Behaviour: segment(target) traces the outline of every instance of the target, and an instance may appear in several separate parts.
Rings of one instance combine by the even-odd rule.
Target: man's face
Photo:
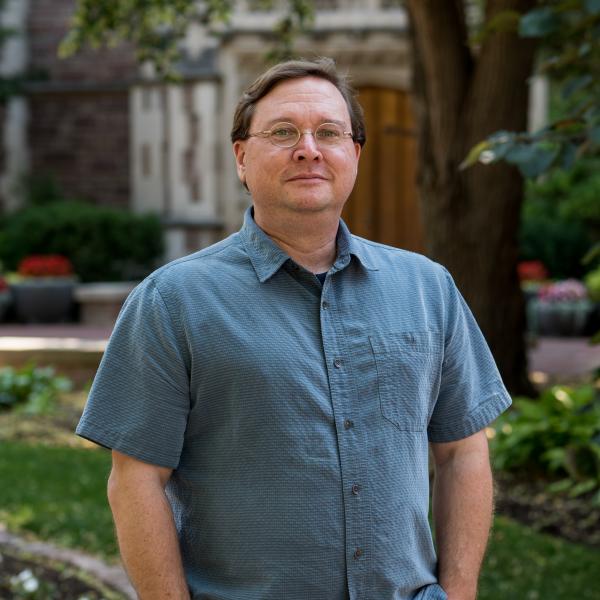
[[[354,185],[361,147],[349,137],[344,137],[336,146],[320,147],[312,134],[303,134],[297,145],[291,148],[277,147],[268,138],[254,137],[233,143],[238,175],[251,192],[256,212],[290,218],[301,213],[330,211],[339,215]],[[275,87],[257,103],[250,127],[251,133],[267,130],[277,123],[284,122],[293,123],[302,132],[309,130],[314,132],[319,125],[326,122],[340,123],[345,131],[351,131],[350,117],[343,97],[337,88],[327,80],[315,77],[307,77],[284,81]]]

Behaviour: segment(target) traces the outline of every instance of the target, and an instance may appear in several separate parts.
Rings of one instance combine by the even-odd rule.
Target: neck
[[[293,219],[281,219],[267,218],[254,208],[254,218],[257,225],[284,251],[297,263],[313,273],[320,273],[328,271],[335,261],[336,255],[336,237],[339,225],[339,215],[330,215],[309,213],[299,218],[295,215]]]

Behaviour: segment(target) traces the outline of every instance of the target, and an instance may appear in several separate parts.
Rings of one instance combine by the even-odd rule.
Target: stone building
[[[0,153],[0,201],[7,210],[19,205],[18,183],[25,174],[53,174],[66,195],[85,198],[92,202],[158,213],[162,217],[167,233],[169,259],[193,251],[237,229],[250,199],[238,182],[228,136],[235,104],[243,88],[264,68],[272,30],[280,14],[259,9],[260,2],[238,0],[231,22],[217,38],[197,26],[191,26],[185,41],[185,58],[181,66],[183,84],[169,86],[156,82],[135,64],[133,51],[125,45],[113,50],[88,51],[66,60],[58,60],[56,50],[68,27],[75,0],[6,0],[2,22],[20,32],[5,42],[0,63],[2,75],[23,75],[27,81],[24,94],[10,99],[0,112],[2,147]],[[415,158],[413,121],[410,108],[410,55],[406,14],[395,0],[315,0],[316,19],[312,33],[297,40],[296,51],[307,58],[322,55],[334,57],[340,69],[350,72],[366,114],[368,142],[361,158],[358,182],[343,216],[356,234],[411,249],[421,250],[421,229],[414,189]]]

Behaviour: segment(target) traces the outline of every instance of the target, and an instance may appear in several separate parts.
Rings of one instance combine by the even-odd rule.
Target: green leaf
[[[566,478],[553,483],[548,486],[547,490],[552,493],[559,493],[567,490],[572,487],[573,482],[570,478]]]
[[[577,157],[578,146],[572,143],[568,142],[563,144],[560,151],[559,162],[560,165],[563,169],[568,170],[572,168],[574,164]]]
[[[600,482],[594,479],[588,479],[575,485],[570,489],[569,494],[570,497],[576,497],[593,490],[600,485]]]
[[[466,157],[460,165],[459,169],[463,170],[477,163],[482,153],[483,152],[490,149],[491,145],[488,140],[484,140],[476,145],[471,149]]]
[[[519,25],[519,33],[521,37],[541,37],[553,33],[559,29],[560,21],[554,12],[550,7],[543,7],[529,12],[522,16]]]
[[[567,99],[573,95],[576,92],[586,87],[594,81],[593,75],[589,74],[579,76],[568,79],[561,91],[561,95],[563,99]]]
[[[595,145],[600,146],[600,126],[597,126],[590,129],[588,136],[591,142]]]
[[[600,0],[584,0],[584,7],[586,11],[590,14],[595,15],[599,15],[600,13]]]
[[[560,148],[555,146],[550,148],[535,144],[517,143],[506,154],[506,159],[509,163],[517,165],[523,176],[530,178],[535,178],[550,168],[553,163],[559,154]]]

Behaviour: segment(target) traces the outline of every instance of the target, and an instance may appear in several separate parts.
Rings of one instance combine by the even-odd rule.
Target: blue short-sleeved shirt
[[[337,257],[322,287],[316,276],[293,262],[255,223],[249,209],[242,230],[217,244],[160,268],[134,290],[121,311],[77,430],[80,435],[149,463],[174,468],[166,490],[173,509],[186,575],[193,598],[239,600],[396,600],[446,598],[436,581],[436,558],[428,521],[428,442],[446,442],[466,437],[483,428],[511,403],[480,330],[446,270],[424,257],[352,236],[341,221],[337,237]]]

